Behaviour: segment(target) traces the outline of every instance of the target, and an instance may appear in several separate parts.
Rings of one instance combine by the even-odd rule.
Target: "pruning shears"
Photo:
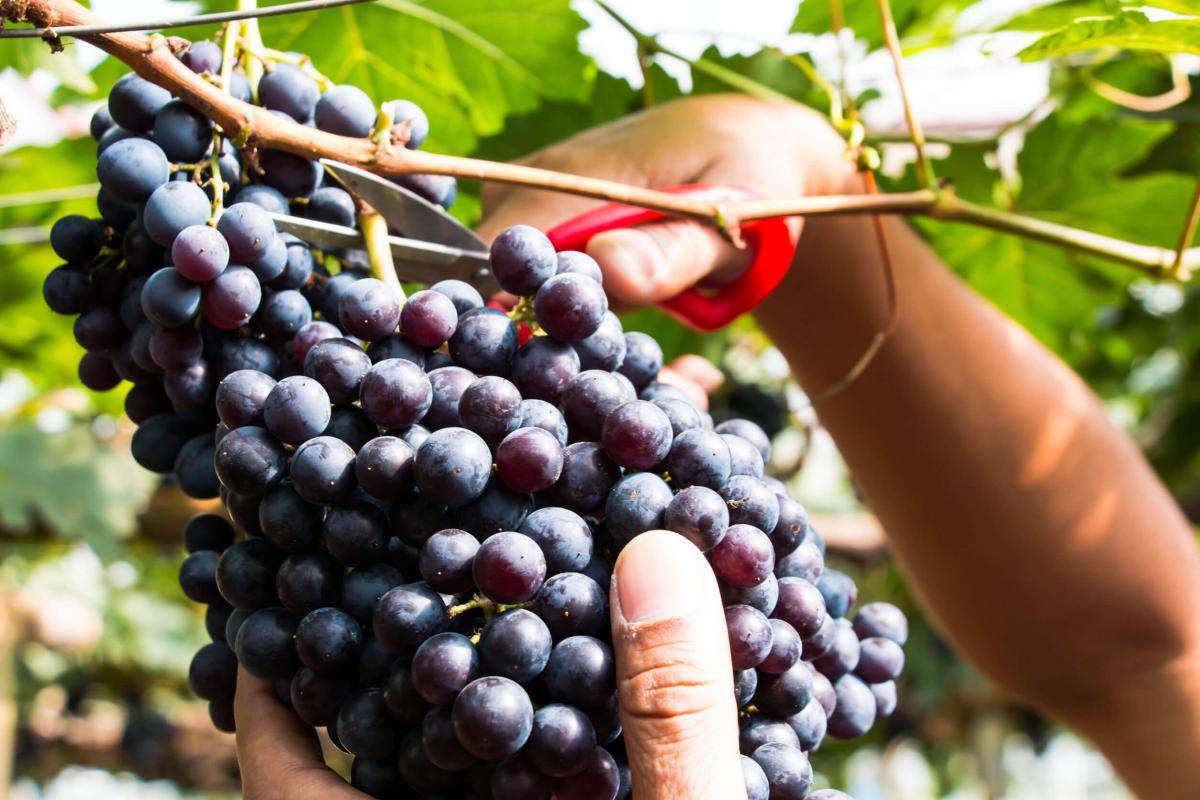
[[[323,158],[321,163],[344,187],[374,208],[399,235],[388,236],[400,280],[431,283],[452,277],[468,282],[486,297],[500,290],[490,270],[487,243],[436,204],[388,180],[351,165]],[[664,310],[697,329],[708,331],[719,329],[756,306],[777,287],[792,262],[795,248],[785,223],[780,217],[743,223],[739,232],[752,253],[752,264],[742,276],[714,294],[691,288],[659,304]],[[584,250],[591,237],[605,231],[630,227],[666,218],[662,212],[611,202],[574,217],[546,232],[558,250]],[[363,247],[363,239],[357,229],[289,215],[271,214],[279,229],[316,244],[337,247]],[[663,189],[668,192],[696,197],[730,199],[750,196],[747,191],[731,187],[695,184]]]

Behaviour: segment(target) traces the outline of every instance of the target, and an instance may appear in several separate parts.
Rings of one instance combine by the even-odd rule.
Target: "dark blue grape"
[[[860,641],[860,654],[858,662],[854,670],[856,675],[871,684],[879,684],[892,681],[900,676],[905,662],[904,652],[900,645],[889,639],[881,637],[870,637]]]
[[[198,603],[211,603],[221,601],[221,596],[216,583],[216,567],[219,554],[211,550],[202,550],[191,554],[182,562],[179,572],[179,584],[185,596]]]
[[[341,564],[351,567],[362,567],[382,560],[386,554],[391,531],[387,515],[375,505],[368,501],[353,499],[330,510],[325,517],[323,541],[328,552]]]
[[[857,666],[861,656],[861,644],[848,620],[832,619],[834,624],[832,643],[828,650],[812,660],[814,666],[831,680],[836,680],[843,675],[853,672]]]
[[[195,432],[193,426],[171,414],[164,414],[151,417],[141,424],[132,436],[131,451],[135,461],[144,468],[151,471],[164,474],[170,472],[173,468],[176,457],[187,441],[191,439]]]
[[[518,529],[532,510],[534,505],[531,495],[516,493],[509,489],[500,480],[492,479],[481,496],[455,510],[456,525],[482,539],[501,531]]]
[[[341,598],[343,568],[322,551],[291,554],[280,567],[276,577],[276,591],[282,604],[290,611],[297,614],[307,614],[321,608],[336,606]]]
[[[779,519],[779,502],[777,496],[759,479],[743,475],[732,476],[721,490],[721,494],[729,508],[730,523],[751,525],[762,531],[773,530]]]
[[[166,156],[158,146],[146,139],[130,138],[114,142],[99,155],[97,166],[97,175],[101,185],[119,199],[128,202],[142,202],[158,188],[169,181],[169,166]]]
[[[387,712],[382,689],[366,688],[358,691],[345,700],[338,713],[336,724],[338,737],[345,748],[357,757],[376,759],[387,758],[395,752],[399,744],[399,733],[395,722]]]
[[[508,374],[517,349],[518,335],[516,326],[504,313],[495,309],[485,307],[466,312],[460,316],[456,330],[449,342],[449,352],[457,364],[476,373],[504,376]]]
[[[871,729],[876,717],[876,700],[869,687],[858,678],[847,674],[837,679],[834,683],[836,698],[836,705],[828,720],[828,735],[838,739],[852,739],[861,736]]]
[[[356,665],[364,640],[362,627],[351,615],[339,608],[326,607],[313,610],[301,619],[295,631],[295,647],[297,655],[302,663],[320,674],[337,675]]]
[[[551,634],[545,623],[536,615],[524,609],[514,609],[506,612],[492,619],[483,629],[478,646],[479,654],[484,672],[505,677],[520,683],[527,683],[542,673],[550,657],[552,642]]]
[[[421,420],[430,409],[433,402],[433,390],[430,379],[419,366],[403,359],[387,359],[372,365],[362,380],[359,395],[363,411],[378,425],[389,428],[400,428],[409,426]]]
[[[353,680],[342,676],[323,676],[307,667],[300,667],[295,673],[290,683],[289,693],[292,706],[297,715],[309,725],[318,726],[327,726],[335,724],[340,707],[353,692],[355,688]],[[356,759],[355,766],[360,762]]]
[[[771,619],[770,623],[772,630],[772,643],[770,651],[767,656],[758,666],[759,672],[773,674],[781,674],[794,666],[800,659],[802,652],[802,644],[800,636],[791,625],[781,619]]]
[[[611,754],[601,747],[596,747],[582,770],[572,776],[554,779],[554,797],[558,800],[616,800],[621,784],[621,775],[619,767]]]
[[[211,513],[202,513],[194,516],[189,520],[184,529],[184,542],[185,548],[190,554],[204,550],[211,550],[220,553],[233,544],[234,532],[228,521],[222,515]]]
[[[803,637],[814,636],[828,617],[823,598],[814,585],[800,578],[792,577],[783,577],[778,580],[778,600],[772,615],[787,622]]]
[[[754,668],[735,672],[734,677],[735,699],[737,707],[740,709],[749,704],[757,687],[757,672]]]
[[[404,582],[401,574],[392,566],[381,563],[350,571],[345,577],[342,584],[341,606],[365,626],[370,625],[377,602],[382,595]]]
[[[356,223],[356,208],[354,200],[348,192],[338,186],[323,186],[316,190],[309,196],[308,201],[304,208],[304,215],[309,218],[347,227],[354,227]]]
[[[396,329],[400,316],[400,301],[393,289],[382,281],[372,278],[356,280],[341,295],[338,302],[338,313],[342,328],[352,335],[368,341],[375,341],[386,337]]]
[[[691,486],[682,490],[671,499],[663,517],[663,524],[666,528],[682,535],[705,553],[719,545],[725,536],[729,525],[728,511],[722,498],[713,490],[700,486]]]
[[[508,604],[525,602],[534,596],[546,577],[546,560],[538,544],[525,534],[510,531],[497,533],[485,539],[476,554],[472,566],[474,581],[480,592],[493,601]]]
[[[222,50],[214,41],[201,40],[190,44],[179,57],[184,64],[195,73],[202,74],[206,73],[215,74],[219,72],[222,61]]]
[[[555,406],[546,401],[534,399],[526,399],[521,401],[520,412],[520,428],[539,428],[552,434],[561,446],[566,447],[568,439],[568,431],[566,422],[561,413]]]
[[[136,424],[140,424],[151,417],[160,414],[169,414],[173,411],[170,401],[159,382],[149,381],[132,386],[126,396],[124,402],[124,410],[127,417]]]
[[[574,707],[561,704],[550,704],[539,709],[534,716],[532,731],[523,752],[541,772],[552,777],[567,777],[578,773],[585,768],[596,747],[596,733],[588,717]]]
[[[778,577],[794,577],[801,578],[815,585],[819,580],[823,572],[824,566],[823,557],[811,538],[806,538],[793,551],[777,561],[775,572]]]
[[[264,407],[270,392],[276,386],[276,381],[268,375],[254,370],[236,370],[222,379],[216,390],[215,399],[217,413],[223,423],[231,430],[246,426],[265,427]]]
[[[124,129],[139,133],[150,131],[159,110],[171,100],[170,92],[134,73],[127,73],[117,80],[110,91],[108,98],[108,110],[113,120]]]
[[[779,503],[779,516],[777,524],[769,533],[777,558],[781,558],[792,552],[804,539],[809,528],[809,521],[807,512],[802,505],[790,497],[777,495]]]
[[[258,509],[258,521],[264,537],[281,550],[294,553],[311,549],[319,543],[322,529],[323,511],[320,507],[307,503],[297,492],[292,482],[285,482],[263,497]]]
[[[157,271],[148,278],[143,288],[141,299],[142,310],[151,321],[163,327],[173,327],[180,326],[192,320],[199,310],[201,298],[201,290],[199,286],[185,278],[174,268],[166,267]]]
[[[300,68],[289,64],[281,63],[276,65],[260,79],[258,90],[258,100],[266,108],[284,113],[301,123],[307,122],[311,119],[320,94],[316,81]]]
[[[96,256],[105,242],[104,226],[101,221],[74,214],[59,218],[51,227],[50,236],[50,244],[55,253],[66,262],[77,265],[89,264]]]
[[[222,597],[229,603],[238,608],[249,610],[275,605],[278,601],[275,591],[276,573],[286,554],[261,539],[247,539],[231,546],[222,553],[217,565],[216,580]]]
[[[286,444],[297,446],[321,434],[329,423],[331,412],[329,396],[319,382],[304,376],[292,376],[279,381],[270,391],[264,404],[263,415],[267,429],[278,439]]]
[[[423,495],[431,501],[452,507],[462,506],[480,496],[487,486],[492,466],[492,455],[483,439],[465,428],[445,428],[434,433],[418,448],[414,469],[417,484]]]
[[[251,270],[262,284],[266,284],[282,275],[287,266],[287,245],[281,235],[277,234],[268,241],[263,253],[259,258],[248,265]]]
[[[263,679],[290,679],[299,665],[293,643],[297,623],[294,615],[282,608],[262,608],[250,614],[239,628],[235,646],[239,662],[250,674]]]
[[[762,770],[770,787],[770,797],[774,800],[804,800],[812,786],[812,769],[807,757],[798,747],[777,743],[768,743],[754,752],[751,756]]]
[[[548,690],[556,700],[587,710],[602,704],[615,689],[614,664],[611,648],[601,640],[588,636],[573,636],[559,642],[554,648],[544,674]]]
[[[435,705],[449,705],[466,685],[480,675],[480,658],[475,646],[466,636],[451,632],[443,632],[433,636],[421,644],[414,654],[410,670],[413,687],[426,702]]]
[[[210,149],[212,142],[212,123],[207,117],[179,100],[172,100],[160,108],[154,118],[152,137],[170,161],[191,163],[200,161]]]
[[[703,422],[700,412],[689,401],[677,399],[660,397],[651,401],[666,414],[671,423],[673,434],[676,438],[689,430],[703,430]]]
[[[268,341],[278,344],[291,340],[297,332],[312,320],[312,311],[308,302],[300,292],[294,290],[271,291],[265,295],[252,321],[255,327],[262,331]]]
[[[853,619],[854,630],[860,638],[881,637],[892,641],[899,645],[904,645],[908,637],[908,622],[902,611],[892,604],[880,602],[863,605]]]
[[[371,496],[384,500],[396,500],[410,493],[413,487],[412,469],[415,456],[413,449],[401,439],[390,436],[380,436],[372,439],[360,448],[356,459],[355,470],[359,486]]]
[[[304,442],[293,454],[290,471],[291,478],[298,493],[307,501],[316,505],[332,505],[347,499],[354,490],[356,483],[354,473],[355,452],[349,445],[339,439],[329,436],[319,436]]]
[[[260,152],[260,164],[264,171],[262,181],[287,197],[298,198],[305,198],[311,195],[320,185],[323,172],[319,162],[301,157],[285,151],[267,149]]]
[[[557,273],[557,256],[553,245],[541,231],[526,225],[516,225],[505,229],[491,242],[490,257],[492,270],[497,282],[503,289],[519,296],[532,296],[550,278]]]
[[[422,579],[437,591],[451,593],[465,592],[473,586],[472,566],[475,555],[479,548],[479,540],[466,531],[457,529],[445,529],[434,534],[421,546],[419,568]]]
[[[550,797],[553,786],[550,778],[540,772],[524,754],[518,753],[497,764],[491,776],[488,787],[493,800],[545,800]]]
[[[242,187],[232,197],[233,203],[238,204],[244,203],[256,205],[268,211],[279,214],[289,214],[287,198],[275,188],[260,184],[253,184]]]
[[[857,589],[852,579],[847,575],[839,571],[831,569],[824,569],[818,581],[817,586],[825,600],[827,609],[830,615],[837,618],[844,617],[857,598]]]
[[[642,532],[663,527],[665,513],[673,498],[670,487],[655,474],[646,472],[628,474],[621,478],[611,490],[605,503],[605,520],[609,531],[620,544],[626,543]]]
[[[56,313],[66,315],[79,313],[86,309],[90,303],[93,295],[93,286],[91,274],[77,267],[69,265],[62,265],[49,272],[43,284],[43,297],[48,307]]]
[[[485,760],[497,761],[513,754],[523,747],[531,732],[533,721],[533,709],[528,696],[520,685],[504,677],[488,676],[476,680],[466,686],[454,702],[452,716],[455,732],[460,742],[472,755]]]
[[[442,597],[424,584],[406,584],[392,589],[381,596],[373,613],[372,626],[375,637],[389,650],[399,653],[413,652],[422,642],[449,627],[449,619]]]
[[[285,472],[285,455],[281,446],[265,429],[253,426],[246,426],[233,431],[222,439],[216,455],[216,470],[221,483],[231,491],[248,495],[261,496],[279,483]]]
[[[602,635],[608,628],[607,594],[596,581],[586,575],[575,572],[563,572],[547,579],[535,598],[535,609],[556,641],[575,635]]]
[[[758,450],[764,463],[769,462],[770,452],[770,439],[760,426],[748,420],[742,419],[731,419],[717,425],[715,429],[717,433],[735,435],[747,440]]]
[[[457,366],[448,366],[435,369],[427,373],[432,392],[431,404],[421,423],[434,430],[447,427],[462,427],[462,420],[459,413],[459,405],[463,392],[477,379],[472,372]]]
[[[756,716],[743,721],[739,734],[739,748],[742,754],[746,755],[751,754],[760,747],[771,742],[783,744],[793,747],[799,747],[799,742],[797,736],[787,723],[779,720]]]
[[[548,576],[564,572],[578,572],[586,566],[592,555],[592,537],[590,527],[579,515],[565,508],[547,507],[538,510],[529,515],[518,530],[535,541],[545,555]]]
[[[116,347],[125,336],[125,330],[118,317],[112,310],[104,306],[92,306],[77,317],[73,326],[74,337],[77,343],[86,350],[104,352]]]
[[[769,800],[770,794],[770,785],[761,767],[750,757],[742,755],[740,761],[747,800]]]
[[[552,276],[540,286],[534,299],[534,312],[539,326],[551,336],[564,342],[581,342],[597,331],[608,309],[608,300],[601,285],[585,275],[574,273],[564,273]]]
[[[557,403],[570,380],[578,374],[580,369],[580,359],[570,345],[548,337],[534,337],[518,349],[512,367],[512,379],[524,397]]]
[[[630,380],[639,391],[656,378],[663,364],[663,354],[660,346],[651,336],[640,332],[630,332],[625,334],[626,354],[618,370]]]
[[[173,466],[173,471],[176,482],[182,492],[189,497],[197,499],[206,499],[218,497],[220,485],[214,470],[214,444],[212,436],[206,433],[199,435],[188,441],[180,451]]]
[[[376,116],[376,109],[369,96],[360,89],[352,85],[342,84],[327,89],[316,103],[313,116],[315,125],[320,130],[339,135],[358,138],[367,136],[373,128]]]
[[[421,746],[426,757],[436,766],[445,770],[463,770],[477,763],[477,759],[460,744],[455,734],[450,707],[442,706],[429,710],[422,721],[421,728]]]
[[[188,673],[188,682],[194,693],[199,697],[206,700],[226,700],[233,697],[236,686],[237,658],[232,649],[223,642],[213,642],[200,648],[191,661]]]
[[[107,105],[102,105],[93,114],[89,123],[89,132],[93,139],[99,140],[103,134],[113,127],[115,123],[111,115],[108,110]]]
[[[591,335],[571,345],[579,357],[580,368],[585,370],[594,369],[609,371],[616,370],[624,361],[626,350],[626,343],[623,329],[619,320],[613,312],[606,312],[603,317],[599,326]]]

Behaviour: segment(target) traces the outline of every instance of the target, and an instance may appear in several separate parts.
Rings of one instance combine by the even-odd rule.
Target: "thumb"
[[[643,800],[735,800],[746,797],[740,763],[731,661],[722,605],[715,577],[700,550],[677,533],[659,530],[641,534],[623,549],[615,565],[611,594],[612,621],[621,717],[633,783],[633,795]]]
[[[605,286],[610,295],[625,305],[640,306],[665,300],[700,282],[718,285],[731,281],[748,267],[751,257],[747,250],[734,247],[710,227],[690,221],[671,220],[599,233],[587,244],[587,253],[597,260],[604,274]]]

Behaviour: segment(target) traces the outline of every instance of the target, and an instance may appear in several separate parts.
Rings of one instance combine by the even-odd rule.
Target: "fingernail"
[[[650,531],[637,537],[621,552],[613,575],[622,618],[627,623],[640,623],[652,620],[683,617],[699,612],[703,608],[707,583],[713,580],[710,569],[699,550],[693,544],[677,534],[666,531]]]

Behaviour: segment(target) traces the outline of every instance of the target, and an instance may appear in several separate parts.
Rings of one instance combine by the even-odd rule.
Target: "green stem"
[[[262,48],[262,41],[257,18],[252,17],[242,22],[241,33],[243,48]],[[253,59],[245,59],[243,66],[254,99],[257,100],[258,94],[258,84],[264,72],[264,65],[260,62]],[[256,8],[258,0],[238,0],[238,10],[246,10]]]
[[[373,211],[369,213],[359,213],[358,218],[359,226],[364,238],[372,275],[392,288],[403,305],[406,296],[396,272],[388,238],[387,221],[378,213]]]
[[[912,108],[907,88],[903,65],[903,59],[898,35],[889,0],[876,0],[877,7],[886,46],[891,57],[911,140],[916,152],[916,164],[917,178],[923,186],[930,188],[934,187],[935,176],[930,162],[925,151],[925,142],[923,132]]]

